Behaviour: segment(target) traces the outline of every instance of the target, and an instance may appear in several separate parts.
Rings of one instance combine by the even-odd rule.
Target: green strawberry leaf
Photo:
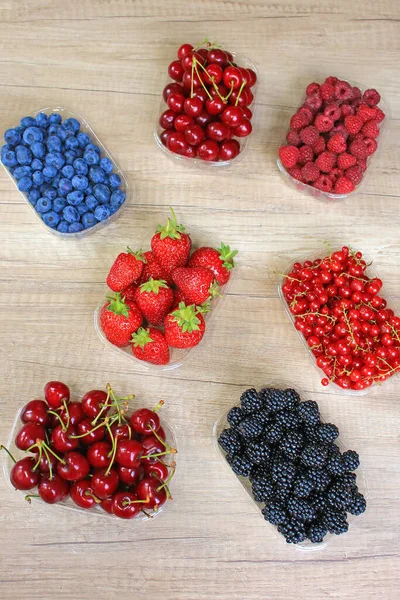
[[[190,333],[199,330],[200,320],[197,316],[200,312],[197,307],[193,303],[193,305],[186,306],[184,302],[181,302],[178,309],[170,313],[174,320],[178,325],[183,333]]]
[[[157,229],[157,233],[161,233],[160,238],[162,240],[168,237],[172,239],[180,239],[182,235],[179,235],[185,231],[184,225],[178,225],[177,222],[176,216],[171,206],[170,209],[172,214],[172,218],[168,218],[167,222],[165,226],[158,225]]]
[[[140,285],[140,287],[141,293],[145,292],[149,293],[154,292],[152,293],[158,294],[160,289],[163,288],[168,288],[168,286],[165,280],[155,280],[151,277],[148,281]]]
[[[137,332],[132,334],[131,343],[133,343],[134,347],[140,347],[144,348],[147,344],[154,341],[150,336],[150,331],[148,327],[147,329],[140,327]]]
[[[238,254],[238,250],[231,250],[229,245],[225,245],[225,244],[221,242],[221,248],[216,249],[219,252],[221,261],[223,262],[223,266],[228,270],[231,270],[235,265],[233,258]]]
[[[117,315],[122,315],[128,318],[129,314],[129,308],[127,304],[121,299],[121,295],[118,291],[114,296],[107,296],[107,300],[109,300],[109,304],[107,310]]]
[[[130,247],[127,247],[127,253],[132,255],[135,256],[136,259],[145,263],[147,262],[141,249],[137,251],[136,252],[132,251]]]
[[[211,298],[213,298],[217,296],[222,297],[222,295],[219,291],[219,285],[217,281],[215,279],[208,291]]]

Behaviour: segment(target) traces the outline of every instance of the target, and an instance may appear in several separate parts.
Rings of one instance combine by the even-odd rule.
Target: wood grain
[[[400,5],[394,0],[325,2],[314,0],[251,1],[195,0],[73,0],[67,3],[58,0],[0,1],[0,124],[3,131],[22,116],[42,107],[64,105],[82,114],[121,164],[133,188],[132,201],[116,224],[80,241],[61,241],[42,229],[5,174],[0,171],[0,370],[3,388],[0,406],[0,441],[6,441],[18,405],[40,394],[45,381],[60,377],[79,393],[111,381],[120,392],[135,392],[139,402],[149,406],[162,396],[166,401],[165,418],[174,425],[179,447],[179,467],[173,491],[175,500],[154,522],[116,522],[36,504],[30,507],[2,480],[0,487],[1,554],[0,595],[5,600],[59,599],[106,600],[115,598],[181,600],[291,600],[333,598],[350,600],[399,598],[400,534],[400,416],[397,381],[360,399],[336,395],[322,387],[278,299],[274,273],[292,257],[321,250],[325,239],[334,244],[350,243],[371,255],[390,295],[399,302],[400,100],[398,61],[400,46]],[[318,400],[324,419],[337,423],[345,440],[360,453],[369,491],[368,512],[353,522],[349,533],[336,539],[322,552],[303,553],[285,545],[263,521],[241,486],[220,459],[212,439],[213,422],[239,398],[243,388],[271,381],[289,382],[303,389],[305,397]],[[131,243],[171,204],[186,224],[192,224],[240,249],[237,273],[205,340],[180,369],[159,376],[107,351],[95,335],[91,314],[103,292],[105,272],[120,248]],[[170,162],[156,147],[152,137],[166,71],[179,43],[199,41],[206,35],[249,57],[260,71],[255,125],[247,156],[229,172],[205,173]],[[276,149],[283,136],[290,113],[298,103],[305,85],[331,73],[379,89],[392,110],[388,130],[362,192],[345,202],[325,204],[285,187],[275,165]]]

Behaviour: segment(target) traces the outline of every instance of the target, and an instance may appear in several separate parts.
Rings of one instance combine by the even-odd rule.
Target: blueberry
[[[67,200],[69,205],[76,206],[82,202],[84,198],[84,194],[83,192],[79,190],[75,190],[67,195]]]
[[[71,233],[75,233],[79,232],[83,230],[83,225],[79,222],[73,222],[69,227],[68,232]]]
[[[44,144],[40,142],[35,142],[35,143],[31,145],[31,149],[32,153],[36,158],[41,159],[45,156],[46,152],[46,148]]]
[[[85,148],[84,158],[88,164],[93,165],[98,164],[100,159],[99,154],[93,149],[88,149],[89,145]]]
[[[45,178],[49,178],[52,179],[57,175],[58,171],[55,167],[51,166],[45,166],[43,170],[43,174]]]
[[[63,220],[62,219],[57,227],[57,231],[61,232],[62,233],[68,233],[69,226],[67,221]]]
[[[56,212],[60,212],[67,206],[67,202],[65,198],[60,197],[56,197],[53,202],[53,207]]]
[[[53,113],[49,115],[49,123],[52,124],[59,124],[62,122],[62,118],[60,114],[56,113]]]
[[[62,169],[62,173],[65,178],[72,179],[73,175],[74,177],[75,172],[74,167],[73,169],[72,165],[65,165]]]
[[[61,140],[61,138],[60,134],[61,128],[59,124],[51,124],[48,129],[48,136],[59,136]]]
[[[32,171],[31,167],[27,166],[18,166],[14,171],[13,175],[15,179],[19,180],[23,177],[26,176],[30,176],[32,175]]]
[[[120,206],[124,203],[126,196],[125,192],[121,190],[117,190],[112,193],[110,201],[111,206],[115,206],[119,207]]]
[[[31,145],[36,142],[42,142],[44,137],[42,129],[38,127],[34,126],[30,127],[29,127],[24,131],[23,135],[23,139],[26,144]]]
[[[15,146],[19,144],[21,140],[21,136],[19,132],[14,128],[13,129],[9,129],[5,132],[4,137],[6,143],[12,146]]]
[[[16,154],[17,160],[20,165],[29,165],[32,161],[32,154],[30,150],[30,149],[25,146],[19,144],[16,148]]]
[[[101,154],[101,150],[100,150],[99,146],[96,145],[92,143],[91,143],[87,145],[86,150],[93,150],[100,155]]]
[[[66,129],[71,131],[74,133],[78,133],[80,129],[80,123],[76,118],[70,117],[65,120],[63,124]]]
[[[75,189],[80,190],[85,190],[88,186],[89,183],[87,178],[83,175],[75,175],[72,179],[72,184]]]
[[[95,183],[100,183],[104,182],[105,178],[105,172],[101,167],[97,166],[94,166],[90,168],[89,173],[89,178]]]
[[[47,186],[49,187],[44,191],[43,196],[51,200],[53,200],[57,197],[57,193],[56,189],[51,186]]]
[[[109,179],[110,181],[110,186],[113,188],[119,188],[121,184],[121,178],[118,174],[114,173],[112,174],[111,174]]]
[[[20,122],[21,125],[24,129],[31,126],[35,126],[36,124],[36,122],[34,118],[30,116],[28,116],[23,118],[22,118]]]
[[[90,138],[88,134],[83,132],[81,132],[76,136],[80,147],[83,148],[85,148],[90,142]]]
[[[68,206],[63,209],[63,216],[65,220],[69,223],[71,223],[79,221],[80,217],[79,213],[76,208],[72,206]]]
[[[48,198],[43,197],[39,198],[36,204],[36,210],[41,213],[45,213],[51,210],[52,208],[52,201]]]
[[[61,180],[61,173],[59,173],[53,178],[52,183],[53,187],[57,188],[60,180]]]
[[[28,195],[28,199],[31,204],[34,206],[40,197],[40,193],[38,189],[31,189]]]
[[[19,164],[18,163],[17,159],[16,154],[14,151],[10,150],[6,150],[3,154],[2,150],[1,157],[2,163],[7,167],[14,167]]]
[[[34,158],[32,161],[31,166],[34,171],[41,171],[43,168],[43,162],[37,158]]]
[[[35,120],[37,125],[40,127],[47,129],[47,128],[49,124],[49,118],[45,113],[41,112],[42,113],[38,113]]]
[[[52,135],[54,136],[49,137],[47,141],[47,147],[50,153],[51,152],[62,152],[63,147],[62,142],[62,140],[56,135]]]
[[[67,165],[72,165],[77,157],[77,152],[72,150],[71,150],[64,152],[65,161]]]
[[[63,142],[65,142],[67,138],[73,135],[73,132],[67,128],[64,127],[64,124],[63,124],[59,126],[58,127],[58,131],[57,135],[61,138]]]
[[[23,192],[25,192],[29,191],[33,184],[33,182],[31,178],[27,176],[25,176],[21,178],[18,183],[18,189]]]
[[[73,166],[75,170],[78,175],[86,175],[88,172],[88,166],[87,162],[83,159],[82,158],[78,158],[74,161]]]
[[[97,220],[99,221],[103,221],[108,218],[111,214],[110,209],[107,207],[103,205],[104,206],[100,206],[96,207],[94,214]]]
[[[82,202],[76,206],[77,209],[81,217],[86,213],[88,212],[87,206],[85,202],[84,201]]]
[[[100,165],[104,172],[108,174],[112,173],[113,169],[113,164],[111,160],[107,157],[104,157],[100,159]]]
[[[56,212],[52,210],[43,215],[42,219],[45,224],[54,229],[56,229],[61,219],[60,215]]]
[[[112,215],[116,213],[119,209],[121,207],[115,204],[110,204],[109,206],[110,214]]]
[[[72,192],[73,187],[71,182],[70,179],[65,178],[61,178],[60,181],[58,185],[59,189],[63,192],[63,195],[70,194],[68,193]]]
[[[86,212],[82,217],[82,223],[85,229],[89,228],[93,226],[97,223],[97,220],[95,216],[92,212]]]
[[[57,169],[61,169],[64,166],[65,162],[64,156],[59,152],[51,152],[45,157],[45,162],[47,166],[53,166],[57,168]]]
[[[41,171],[37,171],[33,173],[33,181],[36,185],[40,185],[39,186],[43,184],[45,179],[43,174]]]
[[[93,193],[93,189],[92,185],[89,184],[85,191],[85,194],[88,195],[92,195]]]
[[[79,148],[79,143],[76,137],[72,136],[73,137],[69,137],[65,142],[65,148],[75,150]]]
[[[98,205],[99,204],[96,198],[92,195],[88,195],[85,200],[87,207],[90,211],[93,211]]]
[[[98,201],[102,204],[104,204],[108,202],[110,198],[111,194],[110,190],[106,185],[102,184],[97,184],[94,188],[94,195]],[[98,220],[102,220],[104,219],[100,219]]]

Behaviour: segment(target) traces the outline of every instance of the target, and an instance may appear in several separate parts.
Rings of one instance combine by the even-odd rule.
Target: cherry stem
[[[31,498],[38,498],[41,496],[38,494],[30,494],[25,496],[25,500],[30,504],[31,504]]]
[[[172,500],[172,497],[170,491],[168,487],[168,483],[170,482],[176,471],[176,466],[174,466],[169,476],[156,490],[158,493],[161,489],[165,488],[165,489],[167,496],[168,499]]]
[[[238,104],[238,102],[244,87],[245,87],[246,83],[246,81],[243,81],[240,88],[238,95],[235,102],[235,106],[239,105]],[[233,90],[233,87],[232,88]]]
[[[112,450],[110,463],[104,475],[108,475],[114,462],[117,449],[117,438],[113,436],[113,434],[110,425],[106,422],[106,427],[111,439],[112,446]]]
[[[137,500],[133,501],[129,500],[124,501],[121,503],[124,507],[132,504],[139,503],[146,503],[150,501],[150,500],[149,496],[146,500]]]
[[[70,435],[71,439],[77,439],[82,438],[92,433],[105,425],[107,426],[108,422],[108,418],[106,416],[106,418],[104,421],[97,425],[92,429],[91,430],[79,435]]]
[[[155,413],[165,404],[164,400],[160,400],[158,404],[157,404],[153,410],[154,413],[155,411]]]
[[[93,498],[96,504],[100,504],[101,502],[102,501],[91,492],[89,490],[85,490],[84,494],[85,496]]]
[[[201,85],[207,94],[210,100],[212,100],[212,97],[207,88],[205,84],[200,76],[197,66],[198,64],[205,70],[203,66],[194,56],[193,59],[192,64],[194,64],[194,68],[201,84]],[[193,83],[193,77],[192,79],[192,85]]]
[[[177,449],[173,448],[169,448],[167,451],[160,453],[143,456],[144,459],[155,458],[166,455],[170,454],[174,454],[178,453]]]
[[[68,405],[65,399],[63,399],[63,407],[64,405],[65,412],[67,416],[67,421],[66,428],[67,430],[70,424],[70,415],[68,407]]]
[[[62,429],[63,432],[65,432],[67,428],[66,425],[59,414],[57,412],[50,410],[48,410],[48,413],[53,415],[57,417],[57,418],[60,422]],[[69,419],[69,413],[68,415],[68,421]]]
[[[191,93],[190,97],[193,98],[194,88],[194,66],[195,66],[194,62],[195,58],[193,57],[192,63],[191,76]]]
[[[14,463],[14,465],[17,461],[16,460],[11,453],[4,445],[0,445],[0,450],[5,450],[8,455]]]
[[[51,463],[50,457],[46,448],[44,447],[43,446],[43,450],[47,460],[49,468],[49,479],[52,480],[53,478],[53,471]]]
[[[110,407],[110,405],[108,403],[110,396],[110,391],[109,384],[107,384],[107,396],[105,402],[102,407],[97,416],[93,419],[92,424],[92,425],[96,425],[97,421],[98,420],[105,409]]]
[[[54,456],[57,460],[63,464],[65,464],[65,461],[61,458],[48,446],[44,440],[37,440],[37,442],[28,448],[26,451],[27,452],[31,451],[34,448],[38,448],[39,452],[44,448]]]
[[[150,519],[154,518],[153,517],[150,513],[148,513],[143,509],[141,509],[141,513],[142,512]]]
[[[158,434],[155,429],[150,426],[149,427],[153,434],[156,438],[165,448],[169,449],[170,447]]]

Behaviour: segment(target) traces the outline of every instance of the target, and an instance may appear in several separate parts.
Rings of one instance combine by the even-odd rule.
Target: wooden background
[[[18,405],[38,395],[48,379],[61,379],[81,393],[110,381],[120,392],[136,392],[139,403],[150,406],[162,396],[166,401],[165,418],[174,424],[181,454],[174,489],[175,500],[154,522],[118,522],[37,504],[30,506],[2,480],[0,487],[1,552],[0,595],[4,600],[106,600],[117,598],[157,600],[270,600],[399,598],[400,409],[398,381],[363,398],[338,396],[323,388],[279,301],[273,271],[292,256],[322,249],[324,240],[340,245],[346,242],[369,253],[394,300],[399,300],[400,104],[400,7],[397,0],[287,0],[273,1],[173,0],[0,0],[0,124],[3,131],[22,116],[43,107],[61,104],[83,114],[126,172],[134,191],[133,200],[116,224],[86,239],[62,241],[44,231],[2,170],[0,174],[1,397],[0,408],[0,439],[5,443]],[[325,419],[335,422],[351,447],[359,451],[369,487],[368,513],[353,522],[349,533],[333,540],[325,551],[305,553],[283,544],[263,520],[233,475],[222,462],[213,445],[212,426],[222,411],[236,403],[243,388],[271,381],[291,382],[319,404]],[[94,332],[92,314],[102,292],[105,275],[115,255],[153,223],[155,213],[166,213],[171,204],[184,223],[196,225],[239,250],[237,275],[205,341],[182,367],[165,375],[152,374],[104,348]],[[255,124],[247,156],[231,172],[204,173],[170,162],[156,147],[152,136],[167,68],[181,42],[200,42],[206,35],[252,58],[260,73]],[[278,174],[274,159],[290,115],[307,83],[332,74],[378,89],[392,108],[389,129],[362,192],[345,202],[326,204],[286,188]]]

